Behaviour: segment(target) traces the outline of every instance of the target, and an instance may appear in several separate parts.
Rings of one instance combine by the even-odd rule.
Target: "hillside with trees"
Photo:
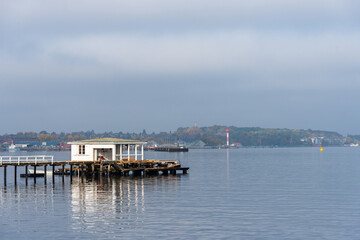
[[[302,146],[312,146],[321,144],[325,145],[340,146],[345,144],[360,143],[360,135],[350,135],[345,137],[338,133],[330,131],[322,131],[309,129],[305,130],[270,128],[225,126],[215,125],[210,127],[181,127],[173,132],[147,133],[145,129],[139,133],[108,132],[102,133],[96,133],[93,131],[83,131],[67,133],[62,132],[60,133],[42,131],[38,133],[32,132],[20,132],[16,134],[5,134],[1,137],[4,143],[15,142],[13,143],[56,142],[65,142],[88,139],[107,137],[129,139],[136,139],[150,141],[154,141],[160,144],[189,144],[201,140],[207,147],[214,147],[226,144],[226,129],[230,129],[230,142],[238,147],[267,146],[275,147]]]

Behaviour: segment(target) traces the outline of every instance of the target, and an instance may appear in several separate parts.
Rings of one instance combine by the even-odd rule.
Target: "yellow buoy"
[[[323,147],[321,145],[320,151],[324,151]]]

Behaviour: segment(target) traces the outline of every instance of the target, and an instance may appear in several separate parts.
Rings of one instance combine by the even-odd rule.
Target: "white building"
[[[122,160],[124,161],[129,160],[144,160],[144,147],[145,141],[131,140],[112,138],[101,138],[99,139],[94,139],[71,142],[68,143],[71,144],[71,161],[88,161],[111,160],[117,161]]]

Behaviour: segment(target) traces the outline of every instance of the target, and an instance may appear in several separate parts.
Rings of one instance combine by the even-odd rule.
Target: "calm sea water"
[[[296,239],[360,239],[360,148],[327,148],[321,153],[318,148],[253,148],[255,149],[191,150],[187,153],[165,153],[147,152],[147,159],[179,159],[184,166],[190,166],[190,172],[186,175],[143,177],[102,178],[88,179],[74,178],[71,184],[68,176],[63,183],[61,176],[56,176],[54,185],[50,175],[46,184],[42,178],[38,178],[36,184],[30,178],[27,186],[24,179],[18,178],[18,185],[14,185],[13,167],[8,167],[7,187],[3,182],[3,171],[0,167],[0,239],[7,239],[130,239]],[[57,160],[69,160],[70,152],[46,152],[55,156]],[[25,171],[19,168],[18,173]]]

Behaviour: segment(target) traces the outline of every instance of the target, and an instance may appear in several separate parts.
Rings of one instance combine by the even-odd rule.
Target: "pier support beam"
[[[47,178],[47,165],[44,165],[44,184],[46,184]]]
[[[55,180],[55,173],[54,175],[55,171],[55,165],[52,165],[52,180],[54,184]]]
[[[7,166],[4,166],[4,184],[6,187],[6,172]]]
[[[25,168],[25,175],[26,181],[26,185],[28,185],[28,165],[26,165]]]
[[[33,168],[34,166],[34,182],[36,185],[36,166],[34,164]]]
[[[64,182],[65,169],[65,165],[63,163],[62,168],[62,182]]]
[[[14,184],[17,185],[17,167],[15,164],[14,169]]]
[[[81,177],[85,176],[84,175],[84,164],[81,164]]]
[[[73,166],[72,163],[71,165],[70,163],[70,182],[72,182]]]

